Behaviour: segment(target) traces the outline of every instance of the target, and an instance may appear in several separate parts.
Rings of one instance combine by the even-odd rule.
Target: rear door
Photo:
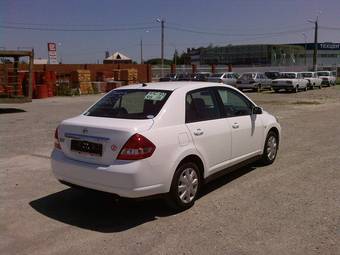
[[[231,132],[232,136],[232,146],[231,159],[239,159],[241,160],[250,157],[259,153],[262,149],[262,144],[264,132],[264,126],[261,119],[261,115],[256,115],[252,114],[252,110],[253,104],[245,97],[241,94],[231,89],[227,88],[216,88],[218,96],[222,103],[224,108],[224,114],[227,118],[230,125]]]
[[[214,91],[210,88],[203,88],[205,89],[200,89],[189,92],[186,96],[186,125],[190,132],[196,148],[203,157],[208,167],[208,175],[220,170],[224,163],[230,159],[231,155],[231,129],[226,118],[223,119],[218,105]]]

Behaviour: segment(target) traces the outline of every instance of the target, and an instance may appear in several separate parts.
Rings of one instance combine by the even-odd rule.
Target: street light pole
[[[143,57],[143,42],[141,37],[140,44],[140,59],[141,57],[140,62],[142,64],[144,64]]]
[[[304,65],[307,66],[307,35],[304,33],[302,33],[302,34],[304,38],[304,44],[305,42],[304,46],[305,52]]]

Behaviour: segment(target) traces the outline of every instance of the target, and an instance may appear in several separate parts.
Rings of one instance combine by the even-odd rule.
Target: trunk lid
[[[153,119],[144,119],[140,120],[96,117],[81,115],[64,121],[63,121],[59,127],[59,138],[62,150],[66,156],[72,159],[94,164],[109,165],[114,163],[121,149],[132,135],[148,130],[153,126]]]

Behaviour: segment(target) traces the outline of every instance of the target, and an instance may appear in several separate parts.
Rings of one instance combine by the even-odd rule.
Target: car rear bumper
[[[112,193],[122,197],[135,198],[149,196],[168,192],[162,183],[154,183],[152,175],[151,167],[146,160],[141,160],[130,162],[120,162],[115,165],[106,166],[87,163],[67,158],[61,150],[53,150],[51,157],[51,165],[53,173],[58,180],[61,181],[83,187]]]
[[[271,89],[277,90],[282,89],[286,89],[290,90],[296,88],[292,85],[286,85],[280,84],[276,84],[271,86],[273,88]]]

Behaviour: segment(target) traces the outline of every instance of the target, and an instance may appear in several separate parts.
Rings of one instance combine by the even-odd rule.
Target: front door
[[[245,97],[240,93],[228,88],[217,88],[217,93],[224,107],[224,113],[228,119],[229,124],[232,131],[232,152],[231,159],[243,159],[248,158],[260,153],[262,144],[263,137],[264,133],[264,127],[261,119],[261,115],[252,114],[253,104]]]

